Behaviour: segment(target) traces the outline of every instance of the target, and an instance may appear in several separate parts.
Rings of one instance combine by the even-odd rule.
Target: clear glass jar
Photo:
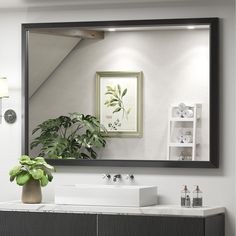
[[[195,207],[202,207],[203,205],[203,201],[202,192],[199,188],[199,186],[196,186],[196,188],[193,192],[193,197],[192,206]]]
[[[184,186],[181,192],[181,206],[184,207],[185,207],[187,196],[189,196],[190,192],[187,187],[187,185],[184,185]]]

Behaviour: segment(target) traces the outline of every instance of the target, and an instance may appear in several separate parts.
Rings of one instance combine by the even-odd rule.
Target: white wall
[[[0,74],[7,76],[10,80],[10,93],[12,97],[4,102],[4,109],[11,107],[17,110],[18,116],[18,122],[11,126],[4,123],[0,126],[0,144],[2,161],[0,167],[1,185],[1,190],[0,200],[7,200],[19,198],[21,189],[14,184],[10,184],[8,180],[8,170],[15,163],[20,154],[20,146],[21,142],[20,135],[20,108],[21,48],[21,39],[20,24],[24,22],[72,21],[87,20],[108,20],[125,19],[158,18],[204,17],[217,16],[223,18],[221,25],[221,78],[220,97],[221,113],[220,117],[221,131],[220,153],[221,159],[219,169],[197,169],[143,168],[121,168],[85,167],[58,167],[54,183],[44,189],[44,194],[45,200],[52,199],[53,193],[53,185],[59,183],[71,182],[84,183],[101,183],[101,173],[108,172],[114,173],[119,172],[124,173],[131,172],[136,175],[136,182],[140,184],[154,184],[159,187],[160,203],[179,204],[179,192],[182,184],[187,184],[191,189],[194,184],[199,184],[204,192],[205,205],[221,205],[226,206],[227,210],[226,219],[226,236],[234,236],[235,210],[235,140],[235,98],[234,91],[235,87],[234,74],[234,7],[226,2],[220,6],[216,4],[212,5],[199,6],[195,5],[189,6],[183,5],[177,6],[177,5],[165,7],[161,4],[160,7],[140,8],[133,7],[122,9],[121,6],[115,10],[105,9],[99,9],[93,10],[89,8],[78,9],[74,8],[56,9],[47,9],[23,11],[1,12],[0,17],[0,27],[1,31],[0,46]]]
[[[81,39],[76,38],[68,37],[53,35],[33,33],[31,32],[28,39],[29,45],[28,44],[29,56],[29,78],[31,78],[29,81],[29,99],[37,90],[50,76],[57,67],[70,52]],[[32,50],[37,57],[31,55]]]
[[[107,32],[103,40],[82,40],[57,69],[31,98],[29,104],[29,134],[30,138],[33,129],[44,120],[73,112],[95,115],[96,93],[96,84],[95,75],[96,71],[143,71],[143,136],[138,138],[108,138],[106,148],[98,151],[98,157],[104,159],[127,159],[166,160],[167,154],[168,112],[171,105],[183,102],[187,105],[198,103],[202,104],[201,125],[197,133],[202,143],[197,148],[197,161],[209,161],[209,33],[209,29],[181,30],[172,30],[143,31],[121,32]],[[30,37],[31,44],[35,45],[34,41],[50,39],[47,35],[34,35],[33,39]],[[177,149],[171,151],[171,159],[177,159],[184,149]],[[37,61],[39,51],[29,47],[31,58]],[[172,138],[173,142],[179,134],[182,126],[177,126]],[[44,56],[49,59],[52,51],[41,47],[40,51],[49,52]],[[192,122],[184,126],[186,130],[191,130]],[[34,157],[39,153],[36,148],[31,153]],[[31,76],[30,81],[38,80],[36,76]],[[59,37],[53,38],[56,46]],[[41,72],[39,78],[45,73]],[[192,152],[191,147],[187,152]]]

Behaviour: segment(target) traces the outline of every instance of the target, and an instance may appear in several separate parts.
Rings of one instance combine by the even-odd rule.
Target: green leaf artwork
[[[128,91],[127,87],[126,89],[125,87],[124,91],[118,83],[117,85],[113,86],[110,85],[106,86],[106,89],[105,96],[108,97],[104,104],[106,107],[110,107],[113,108],[112,114],[122,112],[122,116],[123,120],[125,117],[128,121],[128,115],[129,115],[131,111],[131,107],[127,109],[124,104],[124,98]]]

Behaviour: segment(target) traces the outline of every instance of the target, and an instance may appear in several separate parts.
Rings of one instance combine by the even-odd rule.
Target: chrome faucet
[[[118,179],[119,181],[122,177],[121,174],[115,174],[113,177],[113,182],[117,182]]]
[[[134,180],[134,175],[132,174],[127,174],[126,177],[126,179],[130,180]]]
[[[105,179],[110,180],[111,179],[111,175],[109,174],[104,174],[102,178]]]

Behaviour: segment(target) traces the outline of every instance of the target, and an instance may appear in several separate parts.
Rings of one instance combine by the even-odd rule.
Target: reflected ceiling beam
[[[34,95],[38,93],[38,92],[48,81],[57,70],[70,56],[76,48],[78,48],[79,45],[82,40],[81,38],[79,41],[70,51],[63,59],[54,69],[48,76],[38,87],[32,94],[33,95],[29,96],[29,102],[30,100]]]
[[[51,35],[32,33],[30,31],[29,36],[28,52],[29,60],[29,96],[31,96],[40,85],[52,72],[65,57],[77,44],[81,39],[79,38],[66,37]]]
[[[37,29],[31,30],[32,33],[36,33],[53,35],[69,37],[72,37],[86,39],[103,39],[104,37],[104,33],[103,31],[89,30],[84,30],[73,28],[67,29],[69,28],[50,28],[44,29],[40,28],[42,29]]]

